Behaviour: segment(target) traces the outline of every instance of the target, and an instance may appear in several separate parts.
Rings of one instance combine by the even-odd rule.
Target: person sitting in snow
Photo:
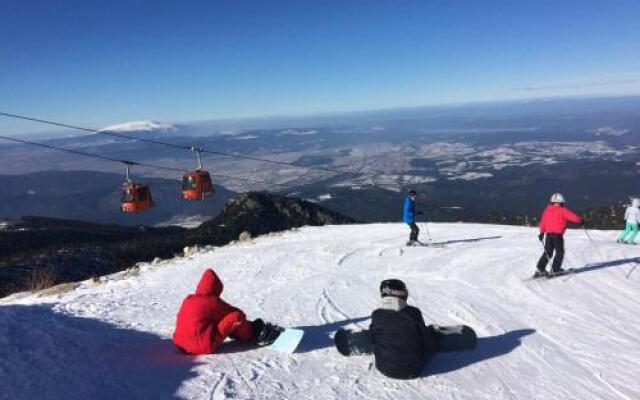
[[[260,345],[266,345],[272,343],[283,329],[272,324],[265,324],[260,318],[252,322],[247,320],[243,311],[224,302],[220,297],[223,290],[223,283],[212,269],[206,269],[202,275],[195,293],[189,295],[184,299],[177,316],[176,326],[173,336],[173,342],[180,349],[189,354],[209,354],[214,353],[227,337],[246,342],[255,342]]]
[[[551,196],[550,203],[546,208],[543,213],[539,227],[539,239],[542,243],[546,234],[546,240],[544,243],[544,251],[538,262],[534,276],[535,277],[547,276],[564,272],[562,265],[564,254],[564,234],[567,228],[569,222],[579,224],[583,224],[583,219],[565,207],[565,197],[560,193],[555,193]],[[551,273],[546,272],[546,267],[553,254],[555,250],[555,256],[553,260]]]
[[[425,325],[421,312],[418,308],[407,305],[408,291],[405,284],[401,280],[395,279],[381,281],[380,290],[382,301],[382,308],[377,309],[372,313],[369,331],[369,339],[373,347],[376,368],[385,376],[398,379],[410,379],[420,376],[428,355],[437,351],[438,346],[432,328]]]
[[[411,231],[409,240],[407,243],[408,246],[412,246],[418,242],[419,229],[416,223],[416,215],[423,215],[423,211],[416,211],[416,200],[417,194],[415,190],[411,190],[404,200],[403,207],[403,222],[409,225]]]
[[[630,206],[626,208],[625,215],[626,226],[624,231],[620,235],[616,242],[620,243],[635,244],[634,240],[638,232],[638,225],[640,222],[640,199],[634,197]]]

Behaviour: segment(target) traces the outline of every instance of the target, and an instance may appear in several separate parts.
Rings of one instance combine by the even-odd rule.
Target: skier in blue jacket
[[[407,244],[409,246],[416,244],[418,241],[419,229],[416,223],[416,215],[420,215],[424,214],[420,211],[416,211],[416,200],[417,194],[415,190],[411,190],[405,198],[403,208],[403,222],[409,225],[411,229],[410,238]]]

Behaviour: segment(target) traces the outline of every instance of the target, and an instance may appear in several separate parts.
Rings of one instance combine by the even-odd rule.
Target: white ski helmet
[[[560,193],[553,193],[550,199],[550,203],[564,203],[566,202],[564,196]]]
[[[638,198],[632,198],[632,202],[631,206],[634,207],[640,207],[640,199]]]

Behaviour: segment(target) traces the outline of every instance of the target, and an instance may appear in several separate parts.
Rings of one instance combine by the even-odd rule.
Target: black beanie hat
[[[380,291],[381,297],[385,297],[390,296],[397,297],[406,300],[408,297],[408,291],[405,284],[401,280],[395,279],[388,279],[381,282],[380,287]]]

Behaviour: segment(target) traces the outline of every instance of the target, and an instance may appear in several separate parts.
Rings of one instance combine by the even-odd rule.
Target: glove
[[[419,216],[425,215],[424,214],[424,212],[422,211],[417,211],[416,215],[417,214]]]
[[[542,242],[544,238],[545,233],[544,235],[544,233],[540,233],[538,236],[539,241],[541,241]]]

